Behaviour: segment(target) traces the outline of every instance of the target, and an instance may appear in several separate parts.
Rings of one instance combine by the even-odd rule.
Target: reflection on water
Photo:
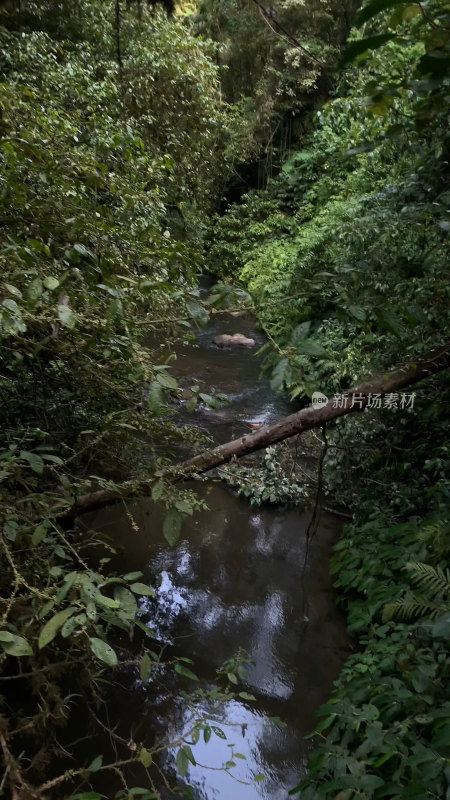
[[[256,511],[219,481],[189,482],[208,503],[209,510],[185,520],[179,545],[171,549],[161,535],[163,511],[149,500],[138,501],[130,509],[140,531],[136,533],[119,506],[92,515],[89,523],[110,533],[121,549],[120,572],[142,570],[145,579],[158,589],[155,600],[142,599],[143,606],[151,608],[152,626],[159,640],[175,645],[179,653],[192,659],[202,687],[209,689],[218,669],[242,648],[254,662],[238,690],[253,693],[257,701],[234,700],[214,710],[216,723],[227,733],[226,741],[213,734],[207,745],[201,740],[193,749],[198,765],[189,767],[189,778],[196,800],[282,800],[304,772],[306,758],[311,746],[305,737],[314,726],[316,710],[328,698],[347,653],[348,640],[343,620],[336,611],[328,568],[330,549],[337,536],[337,522],[325,514],[310,545],[308,565],[304,571],[306,532],[311,512],[268,505]],[[287,401],[273,396],[267,382],[260,380],[258,362],[251,350],[220,350],[211,343],[216,334],[241,332],[262,342],[251,318],[220,317],[197,337],[197,347],[181,347],[175,369],[185,386],[201,378],[206,392],[213,386],[230,396],[230,404],[219,412],[200,408],[185,417],[208,429],[221,442],[250,429],[247,422],[269,422],[289,412]],[[188,726],[192,711],[185,700],[162,683],[144,686],[134,677],[135,694],[116,698],[115,710],[121,720],[132,721],[144,743],[158,724],[168,741],[174,741]],[[229,759],[231,750],[246,755],[230,770],[236,779],[218,769]],[[270,721],[271,717],[280,717],[287,727],[281,728]],[[173,769],[175,752],[166,756],[166,766]],[[268,779],[256,784],[252,777],[262,772]]]
[[[216,671],[242,647],[254,662],[247,674],[246,685],[238,688],[255,694],[257,701],[232,702],[215,712],[228,737],[226,742],[213,735],[209,743],[194,746],[195,758],[203,765],[218,768],[228,759],[230,742],[245,756],[231,772],[246,782],[255,774],[264,773],[269,780],[248,786],[234,781],[229,775],[203,767],[190,767],[189,780],[199,789],[196,798],[227,800],[232,796],[241,800],[284,797],[303,771],[310,744],[303,738],[314,726],[314,712],[327,699],[346,655],[347,639],[344,622],[335,609],[328,568],[329,551],[336,536],[335,521],[325,516],[311,544],[310,559],[304,576],[305,533],[310,513],[268,506],[256,513],[221,484],[192,483],[207,500],[210,510],[185,521],[181,541],[171,549],[161,536],[162,513],[148,500],[138,502],[131,512],[141,531],[138,535],[116,507],[97,514],[97,526],[109,531],[122,548],[121,571],[142,570],[147,580],[157,586],[156,600],[142,599],[144,606],[151,605],[152,625],[160,641],[175,643],[180,653],[192,659],[203,686],[208,689]],[[192,712],[189,705],[180,697],[165,702],[163,724],[169,741],[179,736]],[[154,699],[150,692],[140,703],[139,712],[144,729],[153,725]],[[268,721],[270,717],[280,717],[287,725],[282,730]],[[305,618],[305,594],[309,618]]]

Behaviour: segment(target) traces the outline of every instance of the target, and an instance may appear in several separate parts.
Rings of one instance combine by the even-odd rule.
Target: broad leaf
[[[176,544],[180,536],[182,521],[182,516],[176,509],[170,509],[166,515],[163,524],[163,534],[168,543],[172,546]]]
[[[139,757],[142,764],[145,768],[149,768],[151,765],[153,760],[151,755],[145,747],[141,748],[141,749]]]
[[[0,645],[5,653],[9,655],[18,657],[32,655],[33,651],[30,645],[25,638],[11,633],[8,631],[0,631]]]
[[[396,38],[395,34],[386,33],[362,39],[352,43],[350,45],[344,53],[340,63],[341,68],[353,61],[358,56],[368,51],[377,49],[386,43]]]
[[[360,26],[379,13],[383,11],[388,10],[397,6],[405,4],[405,0],[372,0],[362,8],[358,14],[357,19],[357,24]]]
[[[155,591],[153,588],[146,585],[142,583],[137,582],[130,585],[131,591],[141,596],[151,596],[151,597],[155,596]]]
[[[204,326],[209,320],[209,316],[207,312],[201,304],[197,302],[193,301],[186,302],[186,307],[190,316],[195,322],[201,326]]]
[[[92,637],[90,640],[90,646],[92,651],[97,658],[109,666],[116,666],[118,662],[116,653],[111,646],[102,640],[96,637]]]
[[[140,665],[140,676],[141,680],[145,682],[149,679],[151,674],[152,664],[150,657],[146,652],[141,660]]]
[[[157,502],[161,498],[164,492],[164,485],[163,481],[158,481],[152,488],[151,495],[152,501]]]
[[[75,327],[76,321],[76,317],[73,311],[68,306],[64,305],[58,305],[58,316],[60,321],[63,326],[72,329]]]
[[[92,762],[88,768],[88,771],[92,772],[96,772],[102,766],[103,760],[103,756],[99,754]]]
[[[47,276],[49,277],[44,278],[43,283],[44,287],[50,291],[52,291],[58,287],[60,285],[59,280],[52,276]]]
[[[41,649],[48,645],[55,637],[60,629],[69,617],[77,611],[77,607],[70,607],[56,613],[45,625],[42,629],[39,636],[38,643],[39,649]]]
[[[30,466],[33,471],[40,475],[43,473],[44,467],[44,462],[40,455],[31,452],[25,451],[20,451],[20,457],[28,462]]]
[[[176,663],[175,666],[175,672],[194,681],[199,681],[199,678],[190,670],[182,665],[183,664]]]

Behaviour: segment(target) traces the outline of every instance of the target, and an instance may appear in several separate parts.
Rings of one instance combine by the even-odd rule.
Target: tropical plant
[[[238,494],[248,498],[252,506],[259,506],[263,503],[268,502],[276,504],[285,503],[291,503],[295,505],[305,505],[310,501],[314,479],[303,470],[298,470],[294,455],[287,446],[279,445],[266,448],[260,463],[247,467],[232,464],[219,470],[222,478],[231,486],[237,489]]]

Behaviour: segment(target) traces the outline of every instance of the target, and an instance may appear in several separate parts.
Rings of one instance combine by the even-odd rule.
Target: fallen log
[[[375,396],[380,397],[397,393],[401,390],[450,367],[450,344],[415,363],[407,364],[391,372],[374,378],[341,394],[342,402],[330,400],[320,408],[308,407],[286,417],[278,423],[260,428],[256,431],[201,453],[180,464],[166,470],[157,476],[175,482],[211,470],[233,459],[242,457],[299,434],[351,413],[364,411]],[[125,482],[117,491],[101,490],[79,497],[73,506],[63,517],[72,518],[82,513],[94,510],[133,495],[137,496],[148,494],[151,487],[150,481],[139,483]]]
[[[402,389],[412,385],[432,374],[438,373],[450,366],[450,345],[444,349],[417,363],[406,365],[392,372],[375,378],[343,393],[339,396],[344,399],[339,406],[331,400],[320,408],[308,407],[286,417],[278,423],[263,427],[256,431],[202,453],[178,465],[177,472],[181,478],[208,471],[229,461],[233,458],[239,458],[316,427],[321,427],[328,422],[353,412],[363,411],[374,396],[382,397],[397,393]]]

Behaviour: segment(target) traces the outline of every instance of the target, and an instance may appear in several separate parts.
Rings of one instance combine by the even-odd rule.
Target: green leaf
[[[49,276],[44,278],[43,283],[44,287],[49,290],[52,291],[56,289],[60,284],[59,280],[52,276]]]
[[[238,680],[237,676],[233,673],[232,672],[228,672],[227,674],[228,680],[232,683],[236,685],[238,684]]]
[[[206,325],[209,320],[209,315],[202,305],[200,303],[193,301],[186,302],[186,307],[190,317],[198,324],[202,326]]]
[[[48,461],[55,464],[59,466],[63,465],[63,460],[59,457],[52,454],[44,453],[43,452],[42,457],[45,461]]]
[[[360,782],[360,788],[366,791],[370,791],[371,792],[379,788],[385,784],[384,780],[378,776],[370,774],[366,774],[361,777]]]
[[[138,582],[139,583],[134,583],[130,585],[131,591],[141,596],[151,596],[151,597],[155,596],[155,591],[153,588],[146,585]]]
[[[50,643],[55,637],[60,629],[69,617],[77,611],[76,607],[70,607],[56,613],[45,625],[42,629],[39,636],[38,643],[39,649],[42,649]]]
[[[444,747],[446,748],[450,746],[450,723],[446,723],[441,727],[434,733],[431,743],[431,748],[440,748]]]
[[[149,680],[151,674],[152,664],[150,657],[147,652],[143,656],[140,663],[140,679],[145,682]]]
[[[29,284],[27,292],[28,296],[32,301],[36,301],[42,295],[43,287],[42,282],[38,277]]]
[[[245,700],[249,700],[254,701],[256,700],[256,697],[252,694],[245,692],[240,692],[238,696]]]
[[[68,306],[64,305],[58,305],[58,316],[60,321],[63,326],[73,330],[76,324],[76,317],[73,311]]]
[[[102,766],[103,760],[103,756],[99,754],[92,762],[88,768],[89,773],[90,772],[96,772]]]
[[[3,532],[7,539],[11,541],[15,541],[18,533],[19,529],[18,523],[14,520],[7,520],[4,526]]]
[[[294,328],[291,335],[291,343],[295,346],[298,342],[302,341],[307,337],[311,327],[311,321],[305,321]]]
[[[181,777],[185,777],[187,775],[189,766],[189,761],[185,753],[183,748],[179,748],[176,758],[176,764],[177,770]]]
[[[170,509],[166,515],[163,524],[163,533],[164,537],[171,546],[174,546],[177,542],[180,536],[182,523],[182,515],[175,509]]]
[[[162,414],[166,407],[164,402],[163,393],[163,388],[159,382],[155,380],[151,382],[148,396],[147,400],[147,404],[149,409],[153,414],[158,415]]]
[[[211,728],[208,724],[204,729],[203,732],[203,736],[205,744],[206,743],[208,743],[211,737]]]
[[[369,37],[353,42],[350,45],[344,53],[340,63],[341,68],[351,62],[358,56],[370,50],[377,49],[389,41],[390,41],[398,37],[394,34],[385,33]]]
[[[357,23],[360,27],[362,25],[374,16],[381,12],[392,8],[399,5],[404,5],[405,0],[372,0],[362,8],[358,14],[357,19]]]
[[[90,637],[90,646],[92,651],[97,658],[109,666],[116,666],[118,662],[116,653],[111,646],[102,640],[96,637]]]
[[[137,603],[134,596],[126,587],[120,586],[116,586],[114,590],[114,599],[119,603],[121,611],[131,620],[134,620],[137,609]]]
[[[290,368],[289,363],[287,359],[283,359],[279,361],[273,370],[270,384],[272,391],[278,391],[282,389],[285,382],[288,382],[290,374]]]
[[[143,573],[140,571],[135,571],[126,574],[122,576],[124,580],[129,581],[134,581],[142,577]]]
[[[261,782],[265,780],[266,780],[266,776],[264,774],[260,773],[258,773],[258,774],[254,776],[254,781],[257,782]]]
[[[354,305],[352,305],[348,307],[348,309],[349,313],[356,319],[359,321],[364,321],[366,318],[366,313],[364,309],[362,307]]]
[[[450,67],[450,58],[448,55],[448,51],[438,48],[431,52],[427,52],[419,61],[417,67],[418,72],[424,75],[430,74],[434,77],[444,78],[448,75]]]
[[[6,334],[15,335],[26,331],[27,327],[23,320],[21,310],[15,301],[11,299],[4,299],[1,304],[0,311],[4,311],[0,316],[0,320],[1,326]]]
[[[40,475],[44,472],[44,462],[40,455],[31,452],[25,451],[20,451],[20,457],[28,462],[30,466],[33,471]]]
[[[164,485],[163,481],[158,481],[152,488],[151,495],[152,501],[157,502],[161,498],[164,492]]]
[[[95,603],[103,607],[114,609],[120,608],[120,604],[115,600],[106,596],[102,595],[101,593],[96,593],[94,598]]]
[[[171,375],[165,372],[159,372],[155,380],[164,388],[174,390],[178,388],[178,383],[176,379]]]
[[[224,400],[218,397],[204,393],[199,393],[199,398],[204,402],[206,406],[212,409],[217,409],[221,408],[224,404]]]
[[[396,336],[400,338],[405,331],[405,327],[398,316],[388,309],[382,308],[377,311],[376,315],[380,326],[390,331]]]
[[[226,740],[226,734],[218,727],[214,725],[212,725],[211,728],[212,730],[215,734],[217,736],[221,739]]]
[[[298,352],[307,355],[314,356],[318,356],[318,357],[327,355],[327,351],[317,342],[311,339],[306,340],[298,343],[297,348]]]
[[[84,612],[73,616],[68,619],[64,624],[61,629],[61,635],[63,638],[67,638],[73,634],[77,629],[83,627],[87,621],[87,616]]]
[[[32,539],[31,539],[33,547],[37,546],[44,540],[47,535],[48,531],[45,525],[39,524],[35,529],[32,535]]]
[[[4,284],[6,290],[15,297],[22,298],[22,293],[18,288],[11,284],[7,283]]]
[[[33,651],[30,645],[25,638],[11,633],[8,631],[0,631],[0,645],[3,649],[3,651],[9,655],[18,657],[32,655]]]
[[[194,766],[196,766],[196,761],[193,754],[190,746],[188,745],[183,745],[183,750],[189,762]]]
[[[194,681],[199,681],[199,679],[194,673],[184,666],[182,664],[176,663],[175,666],[175,672],[176,672],[180,675],[184,676]]]
[[[92,255],[90,252],[83,244],[79,243],[75,243],[74,246],[74,250],[81,255],[85,256],[86,257]]]
[[[151,755],[147,749],[143,747],[142,746],[139,756],[140,760],[142,764],[145,768],[149,768],[151,765],[153,760]]]

